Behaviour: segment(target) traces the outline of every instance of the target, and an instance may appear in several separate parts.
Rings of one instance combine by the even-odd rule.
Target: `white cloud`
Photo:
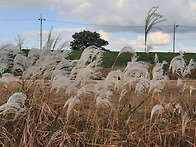
[[[132,47],[133,48],[137,51],[143,51],[144,49],[143,41],[144,37],[140,35],[139,35],[136,40],[130,40],[126,38],[121,38],[114,40],[109,41],[109,43],[108,48],[113,51],[118,51],[122,49],[123,47],[128,46]]]
[[[171,40],[170,35],[166,33],[160,32],[161,31],[157,32],[149,33],[148,39],[148,43],[151,44],[168,44]]]
[[[144,49],[144,36],[140,35],[138,35],[136,40],[130,40],[130,45],[134,47],[132,48],[137,48],[135,49],[139,48],[142,49],[140,48]]]
[[[173,25],[174,21],[179,25],[179,28],[176,29],[176,37],[177,43],[182,40],[196,38],[195,32],[190,29],[184,28],[180,26],[185,25],[192,26],[196,26],[196,0],[166,0],[162,1],[148,0],[149,1],[143,0],[138,1],[134,0],[69,0],[1,0],[0,8],[28,7],[35,8],[35,10],[44,8],[46,7],[56,11],[61,20],[80,22],[88,24],[120,25],[133,26],[144,26],[145,22],[145,18],[147,14],[148,10],[154,6],[159,6],[158,12],[163,15],[166,20],[163,25]],[[102,38],[109,41],[110,47],[116,48],[120,48],[126,45],[130,45],[134,48],[144,50],[144,35],[137,35],[135,39],[128,39],[124,36],[113,37],[120,32],[144,32],[143,27],[139,29],[126,27],[122,28],[113,27],[89,26],[87,27],[93,27],[94,31],[98,31],[101,35]],[[171,41],[173,33],[173,26],[171,26],[167,33],[161,32],[150,32],[148,39],[148,44],[169,44],[171,45]],[[58,34],[62,35],[63,40],[70,40],[72,35],[76,32],[84,28],[75,29],[55,28],[52,33],[57,36]],[[33,31],[24,33],[25,35],[39,40],[39,31]],[[43,32],[46,37],[48,31],[44,32]],[[50,19],[50,15],[46,17]],[[44,14],[45,16],[48,14]],[[113,33],[117,33],[114,35]],[[157,50],[156,46],[154,46]]]
[[[108,33],[103,31],[104,30],[99,30],[98,33],[99,33],[101,38],[107,41],[108,41],[110,36],[112,36]]]
[[[153,50],[160,50],[160,48],[159,44],[163,44],[162,45],[170,43],[171,41],[170,35],[166,33],[158,32],[152,32],[154,33],[150,33],[148,37],[148,42],[149,44],[153,44],[152,47],[153,45]],[[130,40],[126,38],[120,38],[118,44],[120,44],[125,46],[127,45],[133,47],[135,50],[140,51],[144,51],[144,35],[138,35],[136,39],[134,40]]]
[[[88,8],[89,10],[92,6],[90,3],[86,2],[83,3],[77,6],[73,12],[74,15],[80,15],[88,12]]]
[[[14,1],[16,0],[1,0],[0,7],[8,8],[13,7],[25,7],[25,6],[29,7],[40,8],[46,6],[48,3],[49,5],[51,0],[20,0]]]
[[[39,8],[48,6],[54,10],[56,10],[62,18],[72,17],[77,18],[87,23],[107,24],[116,25],[144,25],[144,20],[147,14],[148,10],[154,6],[159,6],[158,10],[167,20],[167,24],[172,24],[175,20],[177,23],[184,24],[195,25],[196,23],[195,19],[196,15],[196,0],[167,0],[161,1],[147,0],[149,1],[143,0],[138,1],[134,0],[106,0],[108,1],[102,0],[97,1],[87,0],[29,0],[20,0],[16,1],[10,0],[1,0],[0,7],[19,7],[26,6],[30,7]]]
[[[54,37],[59,35],[66,36],[72,36],[75,32],[79,32],[84,30],[86,28],[54,28],[52,31],[52,36],[54,36]],[[33,31],[25,32],[22,34],[25,36],[32,37],[36,37],[41,33],[37,30],[31,30]],[[43,36],[47,36],[49,32],[49,30],[47,31],[43,31]]]
[[[191,46],[188,47],[181,43],[180,43],[176,45],[178,46],[176,47],[180,50],[177,51],[191,52],[191,53],[196,51],[196,46],[193,46],[189,47]]]
[[[124,4],[124,0],[118,0],[118,6],[119,8],[123,8]]]
[[[60,34],[60,37],[63,42],[67,41],[71,41],[73,39],[72,36],[74,33],[79,32],[84,30],[86,28],[54,28],[52,32],[52,36],[53,38],[57,38]],[[40,33],[40,31],[36,30],[31,30],[33,31],[24,32],[21,34],[25,37],[23,38],[30,38],[31,42],[30,43],[29,42],[30,46],[35,46],[36,43],[38,48]],[[42,32],[43,36],[43,45],[46,41],[48,36],[49,30],[48,31],[44,31]]]

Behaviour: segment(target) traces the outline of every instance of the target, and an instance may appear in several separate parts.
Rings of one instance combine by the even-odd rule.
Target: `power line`
[[[62,23],[70,24],[81,25],[97,26],[104,27],[126,27],[131,28],[129,27],[136,28],[142,28],[145,26],[128,26],[114,25],[109,25],[95,24],[81,23],[72,22],[66,21],[61,21],[55,20],[47,19],[47,21],[55,22]]]
[[[0,19],[0,21],[36,21],[38,19]]]
[[[96,24],[81,23],[66,21],[61,21],[57,20],[47,19],[47,21],[55,22],[60,23],[72,24],[79,25],[86,25],[93,26],[108,27],[119,27],[123,28],[121,27],[128,28],[144,28],[144,26],[137,25],[139,26],[133,25],[123,25],[125,26],[121,25],[110,25]],[[173,28],[173,25],[160,25],[162,26],[158,26],[156,27],[165,28]],[[192,28],[196,28],[196,26],[179,25],[179,27]]]
[[[68,21],[60,21],[60,20],[46,19],[48,20],[44,19],[47,21],[61,23],[71,24],[80,25],[93,26],[97,27],[95,26],[100,27],[109,27],[124,28],[144,28],[144,26],[136,25],[112,25],[96,24],[80,23]],[[0,19],[0,21],[37,21],[37,19]],[[189,28],[196,29],[196,26],[180,25],[179,26],[179,27],[184,28]],[[172,25],[160,25],[162,26],[158,26],[156,27],[165,28],[171,28],[174,26]]]
[[[192,28],[196,28],[196,26],[189,26],[183,25],[179,25],[179,27]]]

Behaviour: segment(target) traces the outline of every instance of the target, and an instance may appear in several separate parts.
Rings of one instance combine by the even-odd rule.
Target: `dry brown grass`
[[[176,87],[176,81],[170,81],[166,86],[163,92],[153,96],[147,92],[137,96],[132,88],[123,98],[120,104],[118,104],[119,95],[116,91],[112,97],[113,108],[96,108],[95,103],[94,95],[92,94],[83,95],[82,98],[81,104],[76,106],[72,112],[67,122],[66,117],[66,109],[63,109],[64,104],[70,96],[65,95],[65,91],[62,90],[56,94],[54,89],[51,93],[48,83],[44,88],[40,86],[40,82],[36,82],[19,84],[18,82],[12,82],[7,89],[0,86],[0,92],[1,98],[0,105],[6,102],[10,95],[11,95],[15,92],[22,92],[27,95],[28,99],[27,101],[28,111],[14,120],[10,115],[0,118],[0,146],[39,146],[63,146],[107,146],[111,145],[116,146],[190,146],[196,146],[196,91],[193,91],[192,96],[189,95],[189,88],[180,94],[180,87]],[[173,102],[182,104],[182,113],[187,112],[191,119],[186,128],[185,136],[182,136],[182,120],[181,115],[167,111],[161,115],[157,115],[152,119],[150,119],[150,112],[155,104],[173,103]],[[187,81],[187,88],[190,85],[196,87],[196,81]],[[159,118],[166,118],[168,122],[160,122]]]

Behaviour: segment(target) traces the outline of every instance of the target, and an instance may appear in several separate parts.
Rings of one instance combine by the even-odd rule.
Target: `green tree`
[[[105,46],[109,44],[108,41],[106,41],[100,38],[100,34],[96,32],[92,32],[87,30],[83,30],[85,31],[78,32],[71,36],[75,39],[74,40],[70,42],[70,47],[71,45],[72,50],[83,50],[88,47],[90,46],[94,46],[104,49],[106,49],[101,46]]]

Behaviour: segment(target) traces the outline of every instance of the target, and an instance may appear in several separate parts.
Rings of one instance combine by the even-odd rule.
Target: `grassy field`
[[[160,146],[191,147],[196,146],[195,137],[196,139],[196,91],[193,91],[191,97],[189,93],[189,85],[196,87],[196,81],[191,81],[186,81],[187,85],[187,89],[183,92],[181,91],[182,87],[176,87],[176,81],[169,81],[162,92],[153,96],[152,94],[145,93],[138,95],[132,89],[124,95],[119,103],[120,94],[113,89],[114,94],[111,99],[112,107],[96,107],[95,103],[94,95],[90,93],[81,96],[81,103],[75,106],[71,112],[69,119],[66,117],[67,108],[63,108],[64,104],[71,96],[65,95],[64,89],[58,93],[54,90],[50,92],[50,82],[45,80],[45,85],[39,81],[13,82],[9,84],[8,88],[4,88],[1,82],[0,88],[1,87],[0,93],[1,97],[0,105],[6,102],[9,96],[16,92],[20,91],[27,95],[27,102],[28,110],[19,117],[13,120],[11,114],[0,118],[0,142],[1,146],[11,147],[14,146],[34,146],[39,147],[44,146],[79,146],[109,146]],[[161,114],[156,114],[151,119],[151,111],[154,105],[159,104],[164,105],[170,103],[179,103],[181,107],[181,112],[175,111],[173,106]],[[186,112],[191,119],[187,124],[185,128],[185,132],[182,136],[182,115]]]
[[[101,65],[104,68],[111,68],[119,52],[109,51],[105,51],[103,55],[103,61]],[[127,62],[131,61],[132,54],[130,53],[122,53],[118,58],[116,63],[115,64],[116,67],[125,67],[127,63]],[[148,54],[147,54],[143,52],[137,52],[138,60],[139,61],[144,61],[153,64],[154,62],[156,52],[151,52]],[[166,61],[169,63],[175,56],[179,55],[179,53],[159,52],[157,52],[158,58],[159,58],[159,62]],[[74,51],[70,53],[68,58],[73,60],[75,59],[79,59],[82,53],[82,51]],[[187,62],[188,61],[191,59],[192,59],[196,60],[196,54],[194,53],[186,53],[184,54],[184,58]]]
[[[154,57],[155,53],[137,53],[139,61],[146,61],[129,63],[125,70],[123,70],[127,64],[131,59],[131,54],[127,53],[123,53],[116,59],[118,52],[112,52],[106,51],[103,55],[103,62],[101,59],[102,51],[98,51],[92,47],[85,50],[80,58],[82,51],[74,51],[70,53],[68,58],[73,60],[81,58],[77,63],[66,59],[68,54],[60,52],[46,53],[46,55],[38,53],[39,58],[34,65],[28,64],[31,68],[24,68],[23,73],[20,79],[10,74],[6,74],[0,78],[0,93],[1,97],[0,106],[0,146],[12,147],[17,146],[25,147],[30,146],[43,147],[54,147],[58,146],[63,147],[67,146],[71,147],[92,146],[109,147],[128,146],[162,146],[189,147],[196,146],[196,83],[195,79],[196,69],[181,63],[185,60],[179,57],[177,61],[172,64],[178,67],[173,73],[167,69],[172,58],[178,55],[170,53],[157,53],[159,57],[159,62],[165,61],[169,64],[154,64]],[[26,65],[31,58],[34,63],[34,54],[27,58],[18,56],[24,60],[18,60],[19,65]],[[187,62],[192,58],[195,60],[194,54],[184,54],[184,57]],[[96,65],[102,61],[101,69]],[[190,72],[186,71],[189,67]]]
[[[138,57],[138,61],[144,61],[153,64],[154,62],[155,54],[157,53],[159,60],[159,62],[166,61],[169,63],[175,56],[179,55],[179,53],[163,52],[151,52],[148,54],[147,54],[144,52],[137,52]],[[111,68],[119,52],[111,51],[105,51],[103,57],[103,61],[101,66],[104,68]],[[127,62],[131,60],[132,54],[127,52],[128,53],[124,53],[119,56],[117,61],[115,65],[117,67],[125,67],[127,63]],[[68,58],[72,60],[79,59],[82,53],[82,51],[73,51],[69,54]],[[192,59],[196,60],[196,54],[194,53],[184,53],[184,58],[187,62],[188,61],[191,59]],[[29,50],[23,50],[24,53],[27,57]]]

